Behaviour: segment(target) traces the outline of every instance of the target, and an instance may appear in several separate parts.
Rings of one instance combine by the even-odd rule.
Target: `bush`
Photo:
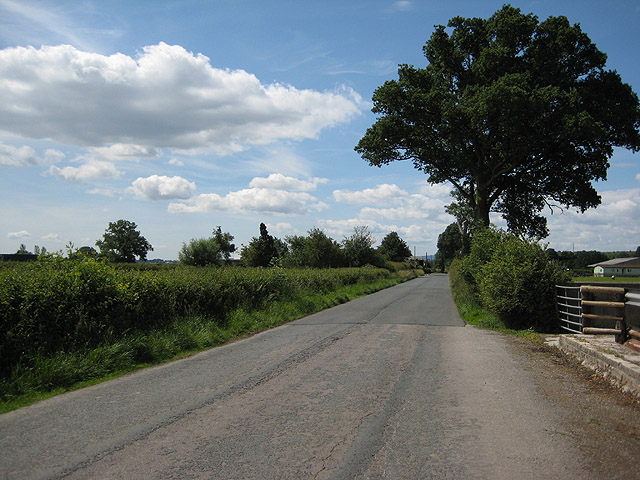
[[[476,254],[470,256],[464,272],[473,276],[481,304],[497,314],[508,328],[519,329],[533,328],[538,331],[557,331],[558,323],[555,308],[555,285],[568,281],[567,273],[551,263],[543,249],[538,243],[525,241],[514,235],[493,231],[481,233],[477,244],[475,235],[470,249]],[[487,245],[488,239],[493,239],[494,243]]]

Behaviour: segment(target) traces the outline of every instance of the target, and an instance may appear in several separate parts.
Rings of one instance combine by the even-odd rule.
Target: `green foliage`
[[[342,249],[347,265],[351,267],[359,267],[367,265],[371,265],[381,267],[384,265],[384,260],[380,253],[373,248],[374,240],[371,233],[366,226],[359,226],[354,228],[354,231],[352,235],[344,238],[342,242]]]
[[[551,17],[541,22],[532,14],[526,15],[506,4],[488,19],[454,17],[446,26],[438,25],[423,49],[427,62],[425,69],[400,64],[397,80],[388,81],[375,91],[373,112],[380,115],[356,146],[356,151],[372,165],[381,166],[398,160],[411,160],[416,168],[426,173],[430,183],[451,182],[461,202],[473,211],[474,223],[488,227],[490,211],[501,212],[511,231],[524,236],[543,238],[548,234],[545,218],[539,213],[548,205],[576,207],[583,211],[602,202],[593,185],[594,180],[604,179],[615,146],[638,151],[640,147],[640,107],[637,96],[615,71],[605,70],[606,55],[597,49],[578,24],[572,24],[564,17]]]
[[[153,247],[149,243],[136,229],[137,225],[133,222],[125,220],[119,220],[115,222],[109,222],[108,227],[103,235],[103,240],[96,241],[96,244],[100,249],[101,254],[116,262],[132,263],[136,261],[136,255],[141,260],[145,260],[148,251],[153,251]]]
[[[7,376],[18,363],[27,369],[38,357],[48,357],[62,351],[73,351],[96,347],[108,340],[118,339],[132,332],[149,332],[165,328],[178,318],[188,315],[198,315],[221,321],[228,312],[236,309],[253,310],[271,302],[293,298],[310,292],[325,293],[343,286],[376,281],[390,276],[389,270],[373,268],[317,270],[249,269],[229,267],[195,267],[176,265],[163,268],[126,268],[89,258],[71,261],[60,258],[50,258],[28,263],[16,263],[0,268],[0,377]]]
[[[326,235],[321,229],[314,228],[309,230],[307,236],[291,236],[286,238],[288,246],[288,252],[282,260],[281,265],[287,267],[333,268],[346,266],[346,259],[340,245],[334,240]]]
[[[241,257],[244,265],[251,267],[266,267],[274,264],[282,255],[286,253],[286,244],[271,236],[268,232],[265,223],[260,223],[260,237],[253,237],[247,246],[243,246],[241,252]]]
[[[29,252],[25,244],[21,244],[19,248],[16,252],[17,255],[31,255],[31,252]]]
[[[446,228],[444,232],[439,235],[437,243],[438,253],[441,253],[439,258],[445,268],[450,264],[452,260],[458,256],[461,252],[463,247],[463,239],[457,224],[453,223]]]
[[[472,242],[470,254],[461,264],[459,270],[461,275],[475,294],[480,304],[496,314],[507,328],[520,329],[532,328],[539,331],[555,331],[557,327],[557,316],[555,311],[556,293],[555,285],[563,283],[569,280],[566,272],[551,262],[543,248],[537,243],[524,240],[514,235],[492,229],[488,229],[475,232]]]
[[[229,262],[230,255],[236,250],[235,245],[231,243],[234,237],[227,232],[222,232],[220,225],[213,232],[213,236],[209,238],[193,239],[187,244],[183,243],[182,247],[178,255],[179,260],[183,265],[198,266],[214,265],[218,266]]]
[[[386,235],[381,242],[381,244],[378,248],[378,251],[388,260],[394,262],[402,262],[411,256],[411,250],[405,241],[401,238],[397,232],[393,231]]]

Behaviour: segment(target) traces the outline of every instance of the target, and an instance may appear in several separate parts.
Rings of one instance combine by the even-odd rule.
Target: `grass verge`
[[[239,309],[229,312],[223,320],[201,316],[187,316],[177,319],[164,329],[143,333],[132,333],[123,337],[106,341],[103,345],[91,349],[57,353],[48,357],[40,356],[27,368],[19,364],[14,368],[10,377],[0,381],[0,413],[4,413],[65,392],[100,383],[148,366],[178,359],[203,350],[224,344],[239,338],[262,331],[392,286],[417,276],[416,272],[403,270],[390,277],[370,283],[345,286],[333,292],[309,295],[289,300],[276,301],[261,309],[250,311]]]

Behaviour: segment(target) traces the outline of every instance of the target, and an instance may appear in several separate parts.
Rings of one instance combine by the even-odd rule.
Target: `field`
[[[413,270],[394,268],[295,269],[223,267],[200,267],[144,265],[120,266],[92,260],[73,261],[53,258],[29,263],[0,264],[0,413],[36,399],[150,364],[166,361],[188,353],[224,343],[233,338],[272,327],[416,276]]]

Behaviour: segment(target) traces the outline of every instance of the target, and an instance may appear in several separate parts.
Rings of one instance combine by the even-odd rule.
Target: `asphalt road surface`
[[[70,478],[75,479],[293,479],[562,478],[636,478],[640,427],[624,415],[638,418],[637,407],[550,353],[538,351],[511,337],[463,325],[455,309],[445,275],[430,275],[333,308],[235,343],[58,397],[0,416],[0,479]],[[615,461],[607,461],[611,451],[617,454]]]

